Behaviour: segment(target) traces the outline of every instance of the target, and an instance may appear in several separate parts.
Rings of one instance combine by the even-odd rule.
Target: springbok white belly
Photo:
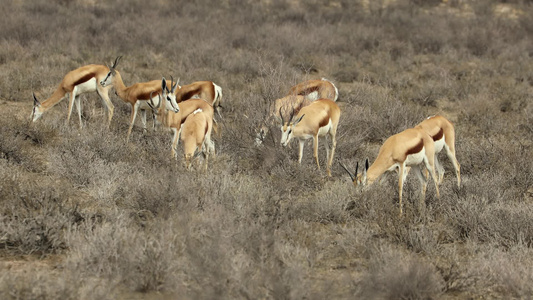
[[[425,155],[425,148],[424,146],[420,152],[408,155],[407,156],[405,161],[405,165],[408,166],[417,165],[422,163],[424,159]]]
[[[332,123],[331,118],[330,118],[327,125],[324,126],[319,128],[318,132],[318,136],[323,136],[327,134],[330,130],[332,126]]]
[[[441,139],[435,141],[434,144],[435,150],[435,154],[436,154],[440,153],[443,148],[445,144],[445,136],[443,135]]]
[[[95,92],[96,91],[97,83],[95,78],[93,77],[87,81],[76,86],[77,89],[76,94],[78,95],[91,92]]]

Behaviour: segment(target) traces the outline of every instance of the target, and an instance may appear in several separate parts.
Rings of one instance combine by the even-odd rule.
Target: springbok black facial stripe
[[[109,72],[108,73],[102,82],[104,82],[105,83],[111,75],[111,71]]]

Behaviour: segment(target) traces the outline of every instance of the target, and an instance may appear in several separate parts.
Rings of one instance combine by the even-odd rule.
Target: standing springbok
[[[422,128],[427,134],[431,136],[435,144],[435,156],[434,160],[438,175],[438,183],[441,184],[444,176],[444,169],[438,159],[438,155],[442,150],[444,148],[448,157],[452,163],[456,173],[457,181],[457,186],[460,187],[460,165],[456,157],[455,148],[455,132],[453,124],[443,116],[437,115],[428,118],[417,125],[416,127]]]
[[[154,93],[158,94],[162,93],[162,90],[167,90],[166,97],[168,101],[164,101],[167,109],[172,110],[177,113],[180,110],[174,94],[178,86],[179,79],[174,85],[173,78],[171,84],[171,90],[167,89],[165,77],[161,80],[156,80],[140,83],[136,83],[128,87],[125,86],[120,73],[116,68],[122,56],[118,56],[113,65],[104,79],[100,81],[101,86],[106,87],[112,85],[114,86],[117,94],[123,101],[131,105],[131,118],[126,140],[128,141],[135,121],[138,110],[141,110],[141,118],[143,125],[143,130],[146,130],[146,110],[151,108],[148,105],[148,101],[151,100],[158,103],[160,102],[158,97],[150,98]]]
[[[398,170],[399,183],[398,181],[400,214],[401,215],[403,211],[402,204],[402,194],[404,182],[408,173],[408,167],[412,168],[419,179],[421,187],[421,194],[419,202],[419,210],[425,209],[425,196],[427,184],[427,177],[421,172],[424,166],[430,173],[433,179],[436,189],[437,197],[440,197],[434,164],[435,148],[433,140],[425,131],[420,128],[411,128],[403,131],[388,138],[381,147],[377,157],[373,164],[369,167],[368,158],[365,162],[365,167],[362,174],[358,174],[358,163],[353,175],[342,163],[341,165],[349,174],[355,186],[364,186],[373,184],[381,175],[388,171]]]
[[[301,95],[307,98],[312,101],[319,99],[328,99],[336,102],[338,98],[338,90],[336,86],[332,82],[325,78],[320,79],[322,80],[309,80],[298,84],[292,87],[286,95]]]
[[[108,94],[110,87],[104,87],[97,84],[100,80],[104,79],[110,70],[107,66],[101,65],[90,64],[71,71],[66,74],[56,90],[49,98],[44,101],[40,102],[33,92],[33,97],[34,103],[31,118],[34,123],[41,117],[43,113],[47,111],[65,98],[67,94],[69,99],[67,120],[68,125],[72,112],[74,102],[78,112],[80,128],[83,127],[81,115],[81,105],[79,95],[87,93],[96,92],[102,101],[107,113],[107,127],[110,125],[114,110],[114,106],[110,100]]]
[[[283,117],[280,108],[281,133],[282,131],[281,144],[286,147],[293,137],[299,139],[299,155],[298,162],[301,163],[304,144],[307,139],[313,138],[313,144],[314,150],[313,154],[319,170],[320,168],[318,153],[318,137],[324,137],[326,141],[327,174],[331,177],[331,166],[333,159],[336,146],[336,133],[340,117],[340,109],[336,103],[327,99],[320,99],[313,102],[309,105],[302,108],[295,118],[294,113],[287,119]],[[332,139],[331,149],[328,147],[326,138],[329,135]]]
[[[207,145],[207,151],[214,154],[215,148],[214,142],[211,139],[211,134],[213,126],[213,122],[214,108],[202,99],[190,99],[180,103],[180,110],[176,113],[161,105],[162,100],[161,99],[157,105],[151,99],[148,104],[152,109],[158,121],[164,126],[171,129],[174,134],[172,139],[171,148],[171,153],[172,157],[177,157],[177,148],[182,126],[188,116],[196,111],[200,110],[207,119],[207,131],[205,134],[204,144]],[[166,92],[163,88],[163,97],[169,101],[165,96]]]

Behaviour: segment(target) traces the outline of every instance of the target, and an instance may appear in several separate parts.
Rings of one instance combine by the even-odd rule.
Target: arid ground
[[[470,0],[324,1],[266,0],[262,1],[20,0],[2,2],[0,17],[0,299],[456,299],[532,298],[533,292],[533,1],[524,0]],[[170,132],[150,128],[144,134],[138,118],[129,143],[125,143],[131,107],[111,92],[115,113],[109,129],[105,126],[105,111],[96,94],[82,95],[83,128],[79,128],[76,113],[67,125],[67,101],[62,101],[31,124],[32,91],[42,102],[51,95],[67,72],[87,64],[109,64],[119,55],[124,56],[118,67],[126,85],[173,76],[183,84],[208,79],[223,87],[222,116],[215,139],[217,154],[207,170],[185,171],[181,149],[177,160],[170,157]],[[404,189],[404,215],[399,215],[397,173],[386,174],[381,182],[359,192],[338,162],[353,168],[368,158],[372,163],[385,139],[435,114],[446,116],[455,125],[457,157],[462,167],[462,183],[458,189],[452,165],[443,153],[440,157],[446,171],[438,199],[431,180],[426,195],[427,216],[421,216],[415,207],[419,191],[417,179],[410,175]],[[297,143],[282,149],[278,124],[267,123],[269,106],[298,82],[323,77],[330,79],[339,87],[340,122],[331,178],[325,174],[325,144],[319,145],[320,171],[314,163],[310,141],[306,144],[302,164],[297,163]],[[264,124],[271,128],[262,146],[255,146],[256,131]]]

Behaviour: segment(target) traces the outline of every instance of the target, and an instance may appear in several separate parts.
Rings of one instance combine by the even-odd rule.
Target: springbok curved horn
[[[280,107],[279,112],[281,120],[282,125],[284,125],[284,121],[282,113],[282,107]]]
[[[117,67],[115,66],[117,66],[119,62],[122,57],[123,56],[118,56],[115,60],[111,67],[113,69]]]
[[[35,93],[32,93],[34,101],[34,106],[39,106],[41,105],[37,98],[36,99]]]
[[[156,109],[160,109],[159,108],[161,105],[162,99],[161,94],[158,93],[158,97],[159,101],[157,107],[156,105]]]
[[[352,182],[356,180],[356,176],[350,172],[347,168],[343,163],[339,162],[339,163],[350,176],[352,181]],[[356,169],[357,171],[357,166]]]
[[[293,109],[292,109],[289,120],[289,123],[292,122],[293,119],[295,114],[295,110]]]
[[[174,80],[172,74],[171,77],[171,87],[170,85],[171,89],[170,90],[172,91],[174,84]]]
[[[147,102],[148,106],[153,110],[154,110],[154,106],[153,99],[152,100],[153,92],[154,92],[153,90],[150,94],[150,97],[148,101]]]
[[[171,93],[175,93],[175,91],[177,87],[180,80],[180,79],[179,77],[177,81],[174,85],[174,83],[172,83],[171,88]],[[171,75],[172,80],[173,82],[173,78]]]
[[[150,94],[150,98],[148,102],[148,106],[153,110],[158,109],[160,106],[161,102],[162,98],[161,100],[161,96],[158,92],[159,101],[157,106],[154,106],[154,103],[152,97],[153,99],[153,93],[157,91],[152,91]]]

